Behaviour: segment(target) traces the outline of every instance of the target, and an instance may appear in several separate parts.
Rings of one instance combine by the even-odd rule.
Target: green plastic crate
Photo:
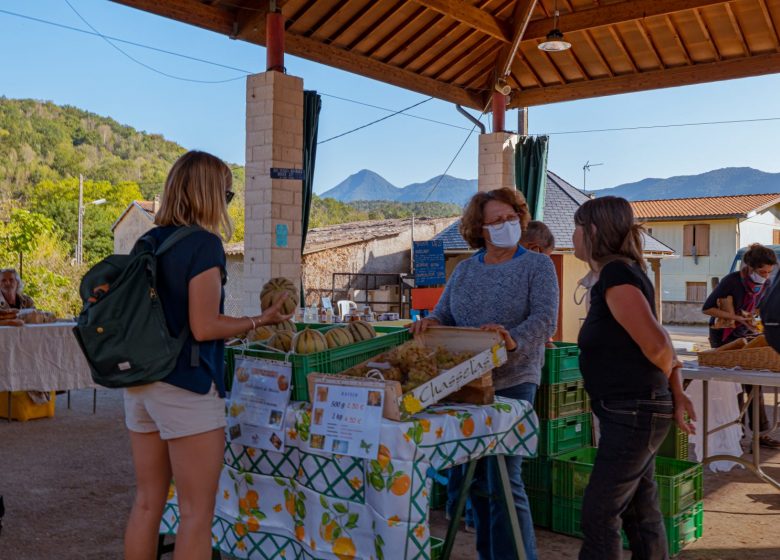
[[[671,517],[689,509],[703,499],[703,469],[700,463],[685,461],[663,457],[656,457],[655,478],[658,488],[659,502],[661,511],[664,516]]]
[[[689,456],[689,439],[688,434],[684,432],[677,426],[673,425],[664,441],[659,448],[658,452],[658,456],[672,458],[682,460],[688,460]]]
[[[548,493],[551,491],[553,462],[552,458],[546,457],[538,457],[534,458],[524,458],[522,464],[522,477],[526,489],[537,490],[543,490]]]
[[[540,419],[556,419],[590,411],[590,401],[584,387],[584,381],[579,380],[549,385],[541,385],[536,395],[534,407]]]
[[[438,537],[431,536],[430,541],[430,560],[441,560],[444,544],[444,539],[436,538]]]
[[[698,502],[690,508],[683,512],[673,517],[665,517],[664,521],[667,537],[669,556],[676,556],[686,546],[702,537],[703,533],[703,502]]]
[[[307,377],[311,372],[336,374],[361,363],[378,354],[397,346],[410,339],[410,333],[406,327],[386,327],[376,326],[377,337],[345,346],[307,355],[291,354],[289,359],[293,366],[293,376],[291,392],[291,400],[300,401],[309,401]],[[273,351],[251,344],[247,349],[233,347],[227,348],[226,388],[231,389],[236,357],[246,356],[281,361],[285,361],[285,354]]]
[[[550,528],[552,523],[552,495],[548,489],[534,489],[526,487],[526,491],[529,501],[530,508],[534,525],[545,528]]]
[[[658,488],[659,504],[662,515],[672,517],[689,508],[702,499],[703,493],[703,471],[702,464],[657,456],[655,466],[655,480]],[[589,447],[557,456],[553,462],[553,472],[552,495],[572,500],[581,500],[589,480],[596,454],[596,448]]]
[[[556,348],[549,348],[545,349],[545,360],[541,377],[541,384],[556,384],[571,381],[576,381],[582,378],[579,365],[579,357],[580,351],[578,345],[573,343],[555,342]]]
[[[539,456],[553,456],[590,445],[592,440],[591,419],[590,413],[586,413],[553,420],[540,420],[538,450]]]
[[[552,472],[552,491],[553,495],[570,500],[581,500],[593,469],[597,448],[593,447],[586,447],[572,452],[565,453],[554,458]]]
[[[552,513],[551,530],[555,532],[580,538],[584,536],[581,528],[582,508],[582,500],[572,500],[553,495],[552,500]],[[622,541],[624,549],[629,549],[629,544],[625,532],[621,530]]]

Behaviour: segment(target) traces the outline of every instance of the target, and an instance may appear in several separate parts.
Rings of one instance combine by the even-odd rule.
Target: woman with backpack
[[[149,560],[155,558],[160,522],[172,477],[175,481],[180,515],[174,555],[175,560],[206,560],[211,558],[211,527],[225,444],[225,424],[223,361],[224,340],[260,326],[282,322],[290,317],[281,313],[283,297],[259,316],[238,318],[224,315],[224,284],[226,259],[222,243],[233,231],[226,207],[233,197],[231,171],[223,161],[207,153],[190,150],[175,162],[167,177],[155,223],[158,227],[149,232],[159,246],[179,228],[193,225],[202,228],[180,240],[158,260],[158,293],[171,334],[176,336],[187,327],[190,333],[172,372],[161,381],[125,389],[126,422],[130,435],[137,489],[125,536],[125,560]]]
[[[579,336],[581,370],[600,428],[600,440],[591,477],[584,493],[582,511],[583,544],[579,554],[580,560],[617,560],[623,558],[620,529],[624,529],[634,558],[661,560],[668,558],[666,537],[653,475],[657,451],[675,419],[682,430],[692,434],[693,426],[685,418],[686,414],[695,421],[693,406],[682,389],[679,364],[668,335],[655,316],[654,290],[647,275],[642,252],[642,228],[635,223],[631,206],[625,199],[607,196],[588,201],[576,211],[573,241],[576,257],[589,265],[598,278],[590,291],[590,306]]]

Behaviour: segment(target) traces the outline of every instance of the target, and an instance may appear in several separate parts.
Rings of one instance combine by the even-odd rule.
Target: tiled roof
[[[574,215],[579,206],[589,200],[589,196],[585,194],[552,172],[548,170],[546,186],[543,222],[549,227],[555,238],[557,251],[573,251],[572,238],[574,230]],[[459,229],[460,221],[456,221],[434,238],[444,242],[445,251],[467,251],[471,250],[460,234]],[[645,235],[645,251],[655,253],[673,254],[673,250],[649,235]]]
[[[153,216],[155,215],[154,207],[155,203],[154,201],[148,201],[140,200],[135,202],[136,204],[149,214]]]
[[[640,220],[681,219],[702,218],[744,218],[750,213],[780,203],[780,193],[771,193],[769,194],[741,195],[733,196],[637,201],[631,203],[636,217]]]

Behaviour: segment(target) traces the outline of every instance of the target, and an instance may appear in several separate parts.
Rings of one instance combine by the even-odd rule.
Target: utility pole
[[[519,136],[528,136],[529,132],[528,107],[523,107],[518,109],[518,132]]]
[[[586,162],[583,166],[583,191],[585,192],[587,191],[586,182],[587,173],[592,167],[604,165],[603,163],[598,163],[592,164],[588,161],[586,161]]]
[[[83,260],[82,254],[83,240],[83,219],[84,215],[83,194],[83,175],[79,174],[79,188],[78,211],[78,231],[77,236],[76,259],[76,264],[81,265]]]

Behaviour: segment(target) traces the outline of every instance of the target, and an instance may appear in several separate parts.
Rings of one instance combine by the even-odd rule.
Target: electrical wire
[[[424,200],[423,203],[428,201],[447,173],[455,162],[476,128],[477,124],[474,123],[470,131],[450,162],[443,173],[439,177],[437,181],[433,186]],[[481,120],[485,114],[490,103],[488,102],[477,120]]]
[[[318,142],[318,145],[323,144],[342,137],[388,119],[427,102],[432,100],[434,97],[429,97],[408,107],[395,112],[391,114],[352,129]]]
[[[149,70],[166,77],[193,83],[210,84],[218,84],[230,82],[245,78],[245,76],[240,76],[233,78],[222,80],[202,80],[189,78],[173,75],[153,67],[135,58],[113,43],[88,22],[68,0],[63,0],[79,18],[84,23],[112,47],[120,53],[132,61]]]
[[[0,13],[7,15],[88,35],[100,37],[133,61],[150,70],[169,78],[185,81],[209,84],[216,84],[234,81],[244,78],[243,76],[226,80],[195,80],[181,77],[162,72],[132,57],[117,47],[112,42],[125,44],[183,58],[189,60],[244,73],[248,75],[255,72],[212,61],[124,39],[103,34],[97,31],[91,31],[7,10],[0,9]],[[596,133],[645,130],[699,126],[708,126],[734,124],[743,124],[780,121],[780,117],[766,117],[750,119],[740,119],[686,123],[676,123],[595,129],[589,129],[566,131],[553,131],[533,135],[570,135]],[[467,128],[437,120],[394,110],[351,99],[320,92],[324,96],[393,113],[391,116],[400,115],[463,130],[468,130]],[[260,10],[255,8],[243,7],[231,4],[231,6],[247,10]],[[88,24],[68,1],[68,4],[79,17]]]

